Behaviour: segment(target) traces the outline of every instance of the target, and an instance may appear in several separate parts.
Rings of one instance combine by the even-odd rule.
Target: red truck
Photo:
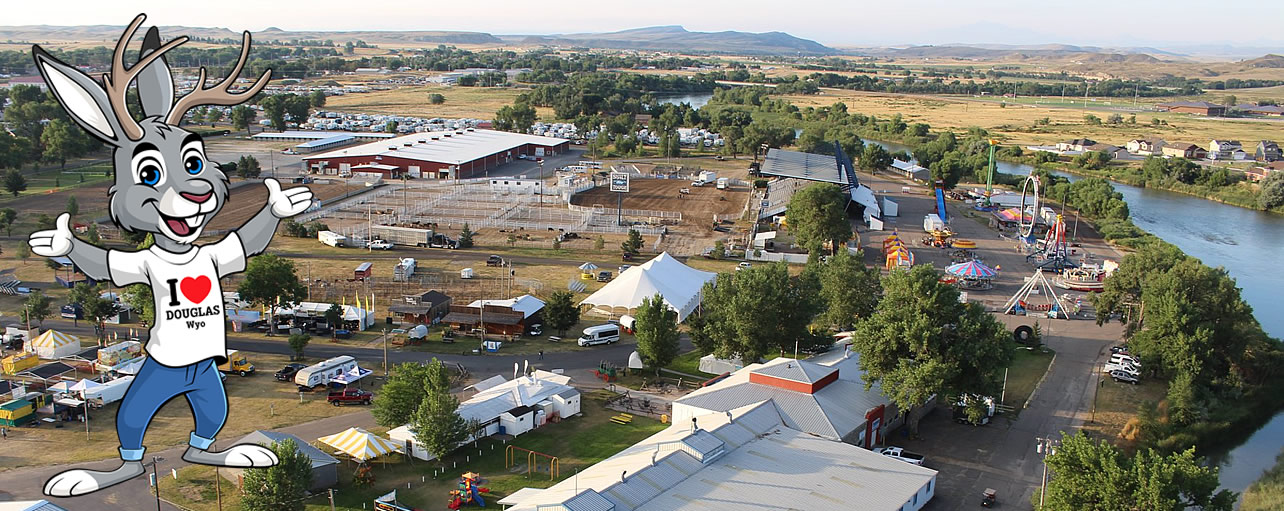
[[[345,404],[352,404],[369,405],[373,398],[373,394],[366,390],[351,388],[347,388],[340,391],[336,391],[328,393],[327,401],[334,406],[339,406]]]

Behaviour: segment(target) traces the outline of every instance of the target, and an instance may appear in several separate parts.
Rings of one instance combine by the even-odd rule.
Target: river
[[[694,92],[690,93],[653,93],[660,104],[673,104],[688,103],[695,109],[699,109],[709,103],[713,95],[712,93],[705,93]]]
[[[1186,253],[1211,266],[1224,266],[1240,288],[1244,299],[1254,310],[1255,315],[1267,333],[1275,338],[1284,338],[1284,314],[1279,314],[1279,289],[1284,289],[1284,272],[1279,267],[1277,258],[1284,243],[1284,216],[1237,207],[1183,194],[1113,183],[1128,204],[1133,222],[1139,227],[1178,247]],[[1284,444],[1284,412],[1281,412],[1239,446],[1224,454],[1211,456],[1221,468],[1222,487],[1241,492],[1273,465]],[[1000,161],[995,165],[999,172],[1026,176],[1034,169],[1028,165]],[[883,146],[890,151],[910,150],[903,144],[866,140]],[[1057,172],[1074,181],[1078,176]]]

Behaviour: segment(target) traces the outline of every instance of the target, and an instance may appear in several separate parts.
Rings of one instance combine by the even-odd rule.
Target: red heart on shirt
[[[180,283],[180,289],[183,295],[190,301],[195,304],[200,302],[207,297],[212,287],[212,281],[206,276],[201,276],[196,278],[188,277],[183,278]]]

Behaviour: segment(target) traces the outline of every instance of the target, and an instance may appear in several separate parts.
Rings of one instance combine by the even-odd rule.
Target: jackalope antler
[[[251,42],[251,35],[247,30],[243,34],[242,49],[236,65],[229,75],[215,87],[205,89],[206,70],[204,66],[200,68],[195,90],[179,99],[171,110],[166,120],[167,124],[178,125],[187,111],[201,105],[235,105],[244,102],[259,92],[269,81],[271,74],[271,69],[266,70],[250,88],[237,94],[228,90],[242,70],[247,60]]]
[[[188,38],[184,36],[178,37],[143,57],[132,67],[126,67],[123,60],[126,47],[137,29],[145,19],[145,15],[140,14],[130,24],[115,47],[110,73],[101,75],[114,114],[126,135],[132,141],[139,141],[143,136],[142,129],[129,112],[126,101],[126,92],[130,84],[144,68],[166,52],[186,42]]]
[[[110,73],[101,75],[113,111],[127,137],[134,142],[143,138],[142,128],[129,112],[126,101],[126,92],[129,86],[143,69],[168,51],[188,41],[187,36],[180,36],[141,57],[135,65],[127,67],[124,62],[125,49],[146,16],[140,13],[129,25],[115,47]],[[232,105],[239,104],[261,91],[270,79],[271,71],[266,70],[248,90],[233,94],[229,89],[243,68],[247,60],[251,41],[250,33],[246,30],[243,34],[241,53],[233,70],[221,83],[211,88],[205,88],[206,68],[201,66],[195,90],[179,99],[171,108],[164,122],[177,126],[187,111],[201,105]]]

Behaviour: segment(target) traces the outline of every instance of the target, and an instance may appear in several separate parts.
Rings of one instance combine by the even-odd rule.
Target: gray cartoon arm
[[[247,256],[258,254],[263,252],[274,235],[280,220],[302,213],[310,206],[313,196],[308,187],[298,187],[282,190],[277,180],[269,178],[263,181],[269,192],[267,203],[263,209],[236,231]]]
[[[68,256],[77,267],[87,276],[96,280],[110,280],[107,257],[107,251],[92,245],[75,237],[69,226],[70,214],[64,213],[57,218],[55,229],[35,232],[29,238],[28,242],[33,253],[45,257],[53,257]]]

